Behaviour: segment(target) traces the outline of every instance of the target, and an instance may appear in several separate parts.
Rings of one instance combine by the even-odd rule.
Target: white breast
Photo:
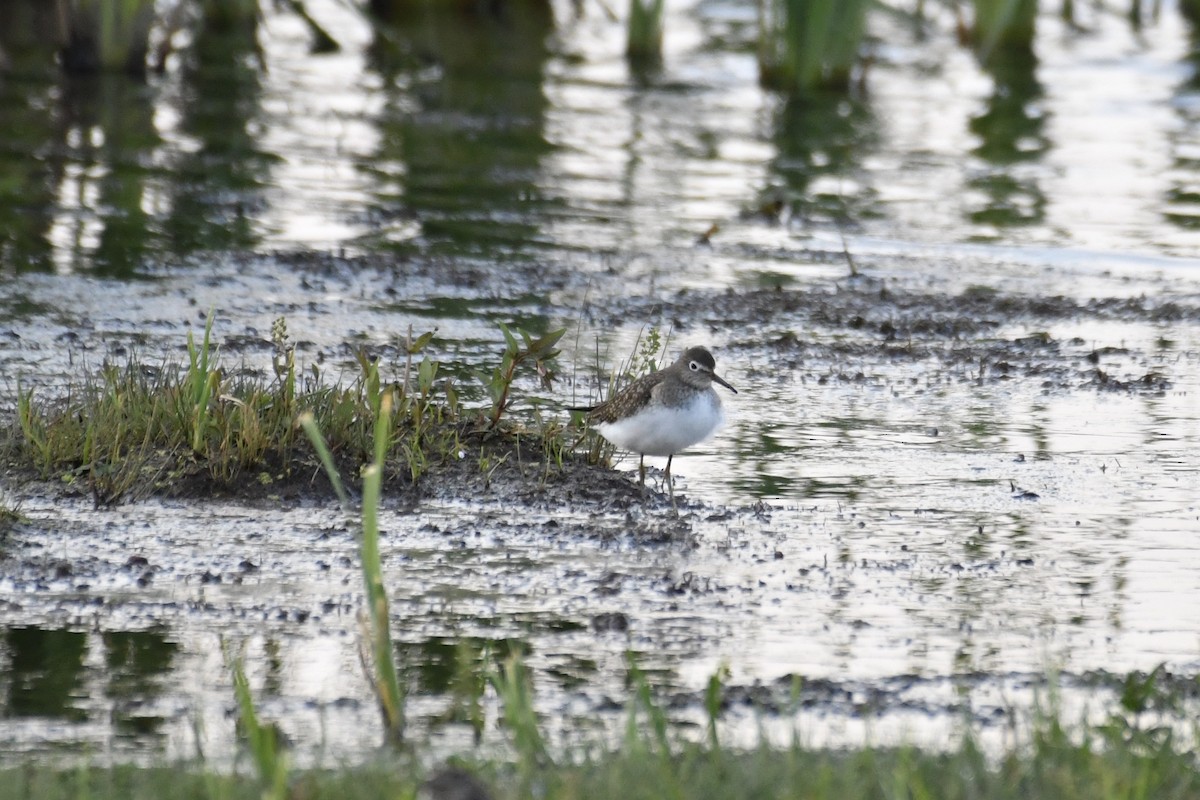
[[[724,417],[719,397],[712,391],[698,393],[689,405],[679,407],[649,406],[634,416],[611,423],[596,424],[597,431],[608,440],[620,448],[644,455],[661,456],[672,455],[707,438],[723,423]]]

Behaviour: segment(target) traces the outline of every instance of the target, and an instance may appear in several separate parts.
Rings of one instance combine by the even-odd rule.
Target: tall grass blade
[[[211,336],[215,313],[210,309],[206,322],[202,344],[197,348],[192,333],[188,331],[187,344],[189,356],[189,367],[186,384],[190,388],[189,397],[191,405],[189,409],[192,435],[191,444],[193,452],[199,455],[205,455],[205,445],[210,425],[210,402],[219,384],[220,378],[219,373],[210,370],[210,363],[212,356]]]
[[[273,726],[263,725],[259,720],[241,658],[231,659],[225,654],[231,670],[239,711],[239,719],[246,736],[257,771],[264,787],[263,796],[269,800],[284,800],[287,796],[288,766],[286,753],[282,751],[277,732]]]
[[[390,433],[392,402],[391,391],[385,391],[380,401],[380,412],[375,421],[375,461],[364,471],[361,554],[364,584],[367,600],[369,633],[374,667],[375,689],[385,724],[385,732],[389,742],[398,743],[402,740],[405,725],[404,710],[405,697],[396,672],[390,628],[389,604],[383,582],[379,545],[378,508],[381,494],[383,466]]]
[[[54,460],[44,421],[41,415],[37,413],[33,404],[34,390],[23,391],[18,383],[17,393],[18,405],[18,420],[25,446],[33,456],[34,464],[43,478],[48,475]]]
[[[507,729],[511,732],[514,746],[517,751],[524,780],[528,781],[539,766],[550,763],[549,752],[539,726],[534,706],[530,676],[522,658],[519,653],[514,653],[505,660],[501,672],[493,671],[489,678],[500,699]]]
[[[404,708],[405,696],[396,671],[390,627],[389,603],[383,581],[379,543],[378,510],[381,496],[383,471],[391,437],[393,394],[389,388],[381,388],[376,364],[365,364],[364,380],[373,393],[367,400],[375,413],[373,436],[373,462],[363,470],[362,522],[360,552],[367,610],[364,628],[371,659],[370,676],[384,722],[388,743],[397,744],[402,740],[405,724]],[[348,497],[330,452],[312,414],[307,411],[297,420],[313,444],[344,508],[349,508]]]
[[[339,472],[334,463],[331,452],[311,412],[305,412],[299,416],[297,422],[303,429],[313,445],[344,510],[349,510],[350,506],[349,497],[342,482]]]

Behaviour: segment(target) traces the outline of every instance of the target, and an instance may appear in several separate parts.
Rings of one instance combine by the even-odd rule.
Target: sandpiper
[[[640,377],[605,402],[589,407],[574,407],[569,410],[586,412],[588,420],[602,436],[616,446],[640,454],[639,473],[641,485],[645,483],[644,456],[667,456],[665,476],[673,508],[675,504],[670,472],[673,455],[707,438],[720,426],[723,420],[721,401],[711,383],[717,382],[736,394],[737,390],[715,373],[715,359],[705,347],[696,346],[688,349],[669,367]]]

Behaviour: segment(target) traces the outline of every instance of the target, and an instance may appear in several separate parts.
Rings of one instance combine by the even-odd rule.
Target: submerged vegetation
[[[388,384],[381,376],[378,363],[361,350],[357,355],[358,373],[346,384],[331,381],[319,368],[299,369],[284,320],[275,321],[273,373],[268,379],[249,371],[229,371],[220,363],[212,337],[213,318],[210,314],[200,341],[188,333],[188,363],[149,365],[132,356],[124,365],[105,364],[99,373],[71,387],[65,398],[45,398],[35,389],[19,387],[15,422],[7,427],[9,461],[33,471],[37,477],[87,488],[98,506],[146,494],[184,491],[195,480],[221,491],[252,485],[267,489],[281,483],[310,479],[319,461],[303,437],[297,437],[297,419],[309,419],[327,443],[325,464],[353,475],[364,465],[374,464],[381,480],[396,479],[415,484],[432,465],[458,460],[468,442],[482,449],[512,447],[504,433],[512,386],[519,374],[532,367],[545,384],[552,380],[559,330],[538,338],[520,330],[516,336],[504,327],[506,346],[499,365],[483,379],[492,404],[483,410],[468,413],[460,403],[458,389],[451,378],[439,379],[440,364],[425,353],[434,334],[409,335],[404,344],[399,377]],[[562,429],[547,425],[538,435],[559,438]]]

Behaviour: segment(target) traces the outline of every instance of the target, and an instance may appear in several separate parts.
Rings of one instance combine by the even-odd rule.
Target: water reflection
[[[417,642],[401,642],[396,645],[398,663],[408,665],[417,691],[437,695],[467,691],[469,685],[482,684],[487,669],[500,667],[506,659],[515,654],[528,655],[531,646],[525,640],[510,638],[491,639],[475,636],[456,637],[433,637]]]
[[[201,24],[177,80],[152,86],[119,74],[69,78],[45,68],[53,62],[53,39],[14,48],[14,77],[0,76],[0,115],[4,120],[4,146],[0,153],[0,266],[20,271],[88,272],[126,278],[166,252],[186,254],[203,249],[252,248],[259,240],[246,207],[253,207],[273,158],[258,150],[254,136],[260,76],[254,27],[215,31]],[[9,50],[10,37],[0,41]]]
[[[20,627],[6,630],[0,637],[7,662],[3,717],[48,717],[82,723],[88,716],[78,705],[84,684],[84,659],[87,643],[87,634],[63,630],[49,630],[33,627]]]
[[[53,48],[47,44],[57,36],[59,24],[52,4],[41,2],[9,2],[4,5],[5,24],[0,27],[0,50],[8,60],[7,69],[0,69],[0,198],[0,267],[21,271],[48,271],[52,268],[53,250],[48,235],[54,219],[57,188],[61,180],[61,162],[53,157],[60,126],[53,113],[58,101]]]
[[[691,240],[747,203],[758,220],[859,224],[885,231],[889,217],[915,239],[1001,238],[1023,228],[1030,238],[1072,239],[1077,215],[1049,231],[1058,207],[1101,202],[1117,218],[1135,220],[1137,230],[1117,235],[1141,242],[1162,239],[1136,221],[1144,211],[1178,230],[1197,228],[1194,77],[1174,87],[1177,130],[1150,119],[1171,143],[1174,163],[1164,177],[1139,159],[1145,130],[1116,131],[1101,143],[1128,175],[1150,181],[1125,192],[1093,192],[1094,169],[1076,170],[1072,158],[1087,131],[1071,132],[1079,117],[1064,100],[1092,109],[1099,128],[1134,115],[1106,110],[1105,96],[1078,81],[1056,95],[1038,79],[1062,68],[1061,45],[1047,42],[1045,60],[995,53],[984,67],[992,88],[964,130],[958,116],[971,108],[978,65],[937,56],[950,91],[928,93],[932,74],[907,65],[936,43],[910,41],[898,33],[872,79],[874,97],[779,100],[757,91],[748,44],[753,15],[719,2],[680,11],[703,32],[692,51],[667,59],[661,81],[638,88],[582,27],[557,24],[546,1],[494,4],[369,4],[388,24],[365,26],[357,8],[336,36],[347,45],[337,60],[280,41],[270,11],[266,23],[215,27],[198,20],[164,76],[147,85],[125,79],[69,82],[59,76],[51,51],[27,58],[21,39],[45,3],[9,1],[0,43],[14,65],[0,80],[0,262],[20,270],[97,270],[108,275],[130,275],[154,256],[315,241],[327,247],[369,230],[358,242],[409,253],[487,256],[490,263],[610,249],[635,258],[679,232]],[[1176,56],[1167,43],[1153,53],[1158,63],[1121,63],[1124,80],[1158,86]],[[922,105],[946,108],[953,132],[935,130]],[[945,196],[966,184],[966,201]],[[765,126],[755,117],[765,106],[772,117]],[[345,85],[344,103],[326,102]],[[914,131],[904,140],[900,118]],[[1048,159],[1072,168],[1049,170]]]
[[[778,111],[774,139],[778,152],[771,165],[772,184],[759,198],[760,211],[768,215],[776,213],[774,204],[781,201],[787,205],[790,219],[797,224],[861,221],[878,215],[877,194],[870,184],[870,175],[860,167],[878,144],[878,128],[869,104],[837,96],[818,96],[784,101]]]
[[[47,83],[15,90],[14,81],[0,76],[0,114],[9,137],[19,140],[23,146],[0,148],[0,268],[17,271],[51,271],[53,262],[53,248],[48,234],[56,214],[55,202],[60,169],[45,156],[33,157],[30,151],[38,144],[52,142],[55,138],[55,123],[44,107],[55,102],[53,86]]]
[[[49,234],[55,249],[57,270],[65,272],[81,272],[91,270],[99,274],[128,277],[136,271],[148,254],[157,250],[149,214],[152,155],[161,142],[154,124],[153,96],[145,86],[119,75],[100,76],[65,80],[61,88],[60,150],[56,169],[59,213]]]
[[[394,10],[395,27],[380,31],[372,48],[370,66],[383,77],[386,104],[379,118],[381,133],[377,153],[360,167],[372,175],[380,185],[373,210],[380,218],[394,220],[371,237],[374,243],[404,251],[416,248],[435,253],[514,254],[540,239],[539,220],[559,201],[540,187],[541,160],[551,149],[543,130],[548,104],[542,84],[553,20],[548,6],[540,2],[517,2],[468,10],[452,4],[424,4],[407,12]]]
[[[3,688],[0,718],[48,718],[80,724],[96,717],[97,703],[102,697],[110,707],[102,718],[112,724],[117,735],[140,736],[159,734],[166,718],[154,712],[154,703],[164,692],[177,655],[178,645],[167,638],[165,631],[131,631],[94,634],[68,630],[33,627],[15,627],[0,631],[0,684]],[[93,648],[99,648],[102,665],[92,663]]]
[[[153,712],[153,701],[164,692],[178,652],[178,645],[166,637],[165,632],[130,632],[107,632],[102,634],[106,683],[105,694],[117,710],[111,716],[117,735],[143,736],[160,733],[166,717]]]
[[[1039,162],[1051,146],[1045,131],[1046,118],[1039,101],[1043,98],[1043,89],[1036,76],[1037,62],[1032,53],[999,50],[993,53],[984,67],[993,81],[993,89],[982,113],[971,119],[969,128],[980,140],[972,152],[987,163],[983,171],[968,180],[968,186],[982,197],[969,210],[969,219],[995,232],[1014,226],[1039,223],[1044,220],[1047,202],[1036,172],[1021,166]]]
[[[1200,229],[1200,147],[1196,146],[1200,138],[1200,34],[1193,28],[1190,39],[1190,51],[1185,60],[1189,70],[1188,77],[1176,89],[1173,108],[1179,124],[1167,134],[1171,155],[1171,165],[1168,171],[1168,187],[1166,191],[1163,215],[1167,221],[1183,229]]]
[[[167,212],[163,231],[169,251],[186,254],[199,250],[252,249],[259,242],[262,232],[259,227],[261,194],[269,180],[271,167],[281,157],[264,149],[257,133],[268,125],[262,105],[262,76],[253,20],[238,25],[202,24],[179,77],[178,96],[170,99],[169,107],[159,108],[174,144],[166,182],[162,187]]]

